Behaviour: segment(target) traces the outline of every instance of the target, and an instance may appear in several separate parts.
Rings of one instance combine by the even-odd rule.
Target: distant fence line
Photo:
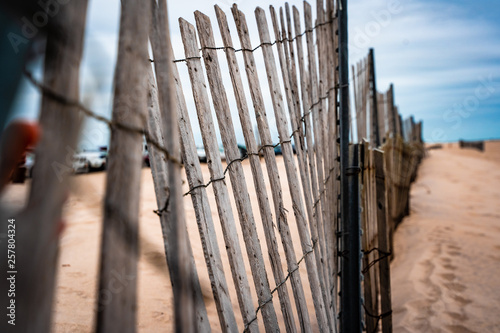
[[[484,151],[484,141],[469,141],[459,140],[459,147],[462,148],[471,148],[476,149],[480,151]]]
[[[287,4],[277,12],[270,6],[273,39],[265,13],[260,7],[255,10],[260,44],[252,48],[245,15],[234,4],[231,10],[241,48],[234,48],[226,15],[219,7],[215,9],[223,46],[215,45],[213,28],[208,16],[195,11],[196,26],[179,18],[185,58],[174,60],[169,34],[165,1],[142,4],[123,0],[112,121],[102,118],[80,104],[74,94],[62,94],[59,87],[78,81],[78,69],[73,67],[75,75],[49,87],[32,80],[42,90],[43,99],[66,109],[80,109],[86,115],[107,123],[111,130],[100,270],[96,330],[100,332],[134,332],[136,328],[136,283],[128,283],[122,292],[109,296],[105,292],[113,282],[115,271],[120,270],[134,281],[137,275],[139,190],[140,184],[140,144],[144,133],[150,148],[151,168],[164,240],[166,258],[174,293],[175,330],[179,332],[207,332],[211,330],[186,228],[182,195],[191,195],[221,330],[259,332],[259,320],[267,332],[278,332],[281,324],[287,332],[310,331],[317,326],[321,332],[349,331],[348,327],[364,328],[368,332],[392,332],[389,259],[392,253],[392,236],[397,223],[408,213],[410,185],[423,154],[422,123],[415,123],[412,116],[403,122],[394,103],[393,85],[383,95],[376,90],[374,51],[352,68],[358,144],[350,144],[348,169],[342,167],[342,130],[352,128],[353,122],[344,123],[348,109],[340,93],[348,84],[342,84],[338,69],[344,73],[342,46],[337,35],[342,36],[347,2],[318,1],[315,22],[308,2],[304,2],[304,31],[298,9]],[[177,63],[186,62],[211,179],[204,182]],[[224,51],[247,150],[247,155],[241,158],[219,61],[218,50]],[[286,211],[271,132],[278,130],[288,186],[293,206],[294,219]],[[226,250],[243,326],[238,327],[219,248]],[[277,128],[270,128],[258,74],[267,76]],[[250,163],[260,215],[254,216],[242,164],[246,158]],[[225,247],[218,243],[207,191],[212,185]],[[269,273],[256,231],[259,217],[263,226],[272,269]],[[241,51],[253,106],[247,105],[242,76],[235,53]],[[250,287],[235,221],[240,223],[254,287]],[[364,229],[361,239],[347,238],[346,218]],[[297,225],[302,253],[295,252],[289,226],[292,219]],[[347,261],[357,261],[357,278],[351,281],[341,269]],[[43,310],[32,315],[49,328],[51,302]],[[266,73],[259,73],[253,53],[262,49]],[[223,168],[215,132],[220,132],[228,166]],[[352,322],[345,321],[346,308],[353,306],[362,314]],[[363,288],[364,299],[346,299],[346,290]],[[274,210],[274,216],[266,189],[261,154],[265,162]],[[52,286],[40,291],[42,299],[52,299],[54,279],[45,282]],[[181,168],[184,167],[190,190],[183,194],[181,186]],[[260,139],[258,144],[252,129],[251,110],[255,113]],[[232,212],[229,189],[225,182],[228,173],[237,210]],[[314,309],[308,309],[304,288],[310,288]],[[283,271],[278,242],[282,242],[287,270]],[[55,272],[56,259],[53,255],[44,271]],[[298,270],[304,261],[308,280],[303,282]],[[352,253],[350,242],[358,243],[360,253]],[[53,182],[46,186],[61,189],[67,184]],[[148,35],[152,48],[152,60],[147,55]],[[211,114],[211,105],[216,111],[218,131]],[[345,211],[345,203],[352,198],[356,204]],[[42,125],[52,115],[42,112]],[[41,155],[52,149],[45,146],[37,151]],[[62,55],[71,55],[71,50],[60,49]],[[55,120],[56,131],[66,132]],[[56,69],[46,66],[45,76]],[[272,302],[277,293],[279,309]],[[77,10],[77,6],[68,5],[68,10]],[[51,207],[60,212],[61,204]],[[278,322],[278,310],[284,321]],[[67,120],[72,126],[77,120]]]

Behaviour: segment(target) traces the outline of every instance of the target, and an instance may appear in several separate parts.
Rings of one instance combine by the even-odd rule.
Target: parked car
[[[90,171],[95,170],[104,170],[106,166],[107,162],[107,154],[106,152],[98,151],[84,151],[78,154],[78,156],[86,159],[88,163],[88,167]]]
[[[246,156],[247,154],[247,150],[246,146],[242,144],[238,144],[238,148],[240,153],[240,158],[242,158]]]
[[[143,143],[143,149],[142,153],[143,165],[150,167],[150,158],[147,144],[145,143]]]
[[[75,155],[74,155],[72,159],[72,167],[74,172],[77,173],[88,173],[90,168],[89,163],[85,156],[81,155],[83,153],[79,153]]]
[[[281,145],[277,145],[279,146],[274,147],[274,151],[275,155],[282,155],[282,150]]]
[[[26,171],[26,177],[32,178],[33,169],[35,158],[35,156],[33,152],[28,152],[26,155],[26,157],[23,165],[22,166]]]
[[[206,153],[204,147],[197,147],[197,154],[200,162],[205,163],[207,162],[207,158]]]
[[[200,162],[205,163],[207,162],[207,156],[204,147],[197,147],[197,154],[200,161]],[[219,147],[219,151],[221,160],[225,160],[226,158],[225,153],[223,147]]]

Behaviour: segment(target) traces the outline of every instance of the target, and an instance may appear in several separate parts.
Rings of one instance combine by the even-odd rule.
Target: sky
[[[423,120],[424,140],[430,142],[500,138],[500,20],[500,4],[495,0],[466,1],[462,0],[350,0],[348,7],[350,65],[365,57],[371,47],[375,49],[376,74],[378,90],[382,92],[388,89],[390,83],[394,83],[396,103],[403,118],[413,115],[417,121]],[[81,70],[81,101],[97,113],[110,117],[112,102],[113,75],[117,52],[120,5],[120,0],[89,0],[84,52]],[[194,11],[198,10],[210,16],[214,28],[216,44],[222,45],[217,26],[213,5],[218,4],[227,14],[231,31],[236,32],[229,8],[233,2],[223,0],[215,1],[168,1],[169,19],[175,59],[184,58],[184,53],[177,18],[182,17],[194,24]],[[16,103],[17,117],[35,118],[39,109],[40,99],[38,92],[25,81]],[[270,0],[238,0],[237,5],[246,15],[253,46],[259,44],[258,33],[253,12],[256,6],[260,6],[266,10],[269,24],[269,5],[282,6],[285,2]],[[82,134],[81,147],[89,149],[107,143],[109,132],[105,125],[89,119]],[[202,144],[185,63],[179,63],[179,69],[197,144]],[[238,141],[244,143],[240,127],[224,54],[220,52],[219,56],[232,113]],[[271,128],[275,125],[261,52],[255,52]],[[32,69],[40,78],[41,74],[41,61],[30,65]],[[295,5],[303,14],[303,1],[290,1],[290,6]],[[238,46],[237,34],[233,32],[233,43]],[[239,52],[238,61],[241,69],[244,62]],[[273,133],[273,139],[278,140],[277,133]],[[248,105],[252,105],[248,94]]]

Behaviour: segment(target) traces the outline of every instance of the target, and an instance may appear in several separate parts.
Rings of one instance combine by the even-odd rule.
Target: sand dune
[[[498,314],[500,307],[500,222],[500,142],[488,142],[484,153],[472,150],[459,150],[456,145],[445,144],[443,150],[432,150],[422,164],[416,181],[411,192],[411,215],[402,222],[395,234],[395,259],[391,266],[392,290],[395,332],[500,332],[500,318]]]

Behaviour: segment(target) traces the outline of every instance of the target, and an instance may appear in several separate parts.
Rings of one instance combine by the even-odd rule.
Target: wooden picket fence
[[[209,183],[203,184],[179,76],[175,68],[173,74],[176,85],[184,163],[203,244],[208,268],[221,327],[226,331],[238,331],[227,289],[225,273],[217,270],[222,266],[207,197],[206,188],[210,183],[213,188],[234,284],[245,331],[259,331],[257,316],[259,311],[266,331],[275,333],[280,328],[272,296],[277,291],[285,331],[309,330],[313,327],[310,316],[314,314],[319,331],[336,331],[334,242],[335,227],[327,216],[337,208],[328,206],[326,190],[334,180],[332,166],[326,154],[333,155],[333,151],[326,149],[334,137],[335,126],[328,126],[327,111],[334,113],[333,92],[335,88],[333,22],[333,1],[325,10],[323,2],[319,2],[317,21],[313,27],[311,5],[304,3],[305,32],[301,29],[298,8],[293,8],[293,18],[289,7],[281,8],[279,19],[274,8],[270,8],[274,40],[271,35],[265,12],[260,7],[255,10],[260,42],[257,48],[251,44],[245,15],[234,5],[232,10],[241,49],[234,48],[226,15],[219,7],[215,6],[219,29],[224,45],[219,48],[215,43],[213,28],[208,16],[195,11],[196,27],[183,19],[179,20],[186,58],[175,62],[186,61],[211,177]],[[219,64],[218,48],[224,50],[244,137],[258,199],[259,210],[271,262],[272,272],[265,271],[265,260],[257,237],[256,218],[253,214],[231,114]],[[290,218],[285,208],[271,133],[253,52],[262,49],[275,118],[296,222],[301,242],[302,254],[295,253],[289,227]],[[249,110],[235,53],[242,52],[261,143],[258,147],[253,131]],[[259,307],[255,309],[235,226],[239,219]],[[225,152],[227,167],[223,169],[215,136],[216,130],[210,111],[210,103],[206,84],[207,80]],[[303,283],[297,267],[303,261],[307,268],[308,285],[313,296],[314,309],[307,309]],[[266,191],[260,157],[261,152],[264,156],[274,207],[274,219]],[[231,180],[233,196],[237,204],[236,218],[231,210],[229,189],[225,185],[226,172]],[[279,236],[284,247],[288,274],[284,272],[277,244]],[[192,322],[197,323],[199,332],[209,330],[207,319],[199,316]],[[291,285],[295,302],[296,319],[286,284],[287,279]],[[296,168],[291,138],[296,144],[299,173]],[[194,304],[197,315],[205,312],[203,302]],[[276,45],[281,72],[280,76],[272,46]],[[304,61],[303,34],[305,34],[308,63]],[[272,274],[275,287],[271,287],[268,276]],[[288,120],[294,130],[290,134]],[[286,90],[281,92],[280,81]],[[207,77],[203,76],[203,64]],[[278,226],[276,235],[274,225]]]
[[[183,59],[174,60],[165,1],[138,2],[123,0],[122,6],[112,121],[98,116],[79,102],[74,88],[78,81],[78,66],[85,21],[61,21],[61,26],[80,38],[65,49],[48,43],[49,51],[57,53],[72,64],[49,62],[45,67],[46,82],[42,84],[31,78],[43,94],[42,123],[75,145],[79,119],[60,119],[49,107],[56,106],[73,114],[81,113],[107,123],[111,131],[104,214],[96,325],[97,332],[136,332],[138,217],[142,138],[147,140],[168,267],[174,295],[175,332],[209,332],[214,324],[209,321],[187,231],[183,198],[188,195],[192,201],[221,331],[276,332],[283,329],[289,332],[338,332],[342,327],[341,286],[350,283],[360,290],[360,279],[341,283],[340,262],[346,258],[357,261],[361,253],[350,253],[340,240],[346,233],[339,223],[348,215],[340,203],[348,199],[339,182],[348,177],[355,213],[351,218],[363,228],[361,247],[364,255],[359,273],[364,275],[363,289],[364,299],[349,300],[365,312],[354,320],[368,332],[392,332],[389,261],[394,229],[404,215],[408,213],[409,188],[423,154],[421,123],[415,124],[412,118],[403,122],[394,103],[394,88],[383,94],[377,92],[373,51],[352,70],[358,144],[351,143],[350,168],[341,172],[339,126],[342,113],[350,111],[339,108],[339,91],[345,87],[339,83],[339,17],[347,2],[317,0],[315,20],[310,5],[304,1],[303,18],[297,8],[286,5],[278,11],[271,6],[268,16],[262,8],[255,9],[260,44],[252,45],[245,15],[234,4],[230,11],[237,31],[237,42],[232,38],[226,14],[216,5],[217,29],[206,14],[195,12],[195,25],[181,18],[179,22],[184,50]],[[31,287],[36,301],[27,312],[33,320],[25,324],[27,331],[49,331],[58,245],[51,243],[47,257],[37,266],[44,277],[40,285]],[[68,179],[43,178],[41,173],[34,175],[32,192],[40,193],[38,185],[55,190],[55,198],[40,222],[41,233],[31,247],[42,257],[56,227],[52,221],[62,210],[61,196],[67,188]],[[211,179],[204,179],[198,157],[186,98],[193,98]],[[64,154],[45,143],[37,149],[40,156],[52,152],[49,159],[41,159],[39,171],[49,173],[53,160],[65,164]],[[234,96],[247,152],[241,157],[227,94]],[[254,215],[242,162],[249,159],[259,212]],[[271,128],[259,76],[266,78],[277,128]],[[192,97],[186,97],[177,66],[186,64]],[[118,293],[106,293],[116,281],[117,271],[131,281]],[[293,206],[293,215],[286,209],[280,176],[285,178]],[[64,8],[70,18],[87,6],[83,0]],[[264,255],[257,232],[257,223],[262,223],[269,258]],[[296,253],[290,229],[293,222],[298,230],[301,252]],[[281,147],[286,174],[280,174],[274,148]],[[221,67],[224,61],[229,71],[232,89],[225,87]],[[259,72],[254,54],[262,51],[266,72]],[[220,133],[225,153],[226,167],[221,160],[216,133]],[[231,272],[224,270],[220,250],[225,248]],[[188,193],[182,193],[183,168],[189,187]],[[213,188],[216,206],[210,206],[208,186]],[[251,112],[256,116],[259,139],[253,131]],[[229,288],[231,278],[238,300],[230,299]],[[311,290],[313,308],[307,307],[306,288]],[[266,171],[271,190],[271,200],[267,193],[263,167]],[[223,45],[215,45],[215,29],[220,33]],[[216,237],[216,223],[222,227],[223,240]],[[236,58],[240,51],[243,59],[244,75]],[[71,67],[70,76],[54,75],[65,70]],[[300,265],[305,265],[306,279],[299,272]],[[151,44],[152,58],[148,60],[148,38]],[[272,133],[278,131],[279,143],[272,140]],[[251,278],[246,274],[245,262],[251,267]],[[281,258],[278,242],[282,244],[285,258]],[[236,213],[231,209],[231,196],[236,204]],[[212,117],[211,107],[216,111],[217,123]],[[242,85],[245,75],[248,82],[248,90]],[[238,303],[239,315],[234,312],[234,302]],[[249,94],[253,105],[246,103]],[[271,271],[265,270],[270,261]]]
[[[362,142],[360,153],[362,173],[362,189],[361,193],[363,234],[362,239],[364,280],[363,285],[366,328],[367,332],[375,332],[381,327],[383,332],[392,332],[390,273],[389,261],[393,254],[393,238],[396,227],[409,212],[410,185],[416,176],[418,166],[424,155],[422,135],[422,122],[415,123],[414,118],[410,117],[403,121],[394,102],[394,88],[392,83],[386,93],[379,93],[376,88],[374,52],[372,48],[367,57],[352,67],[358,142]]]

